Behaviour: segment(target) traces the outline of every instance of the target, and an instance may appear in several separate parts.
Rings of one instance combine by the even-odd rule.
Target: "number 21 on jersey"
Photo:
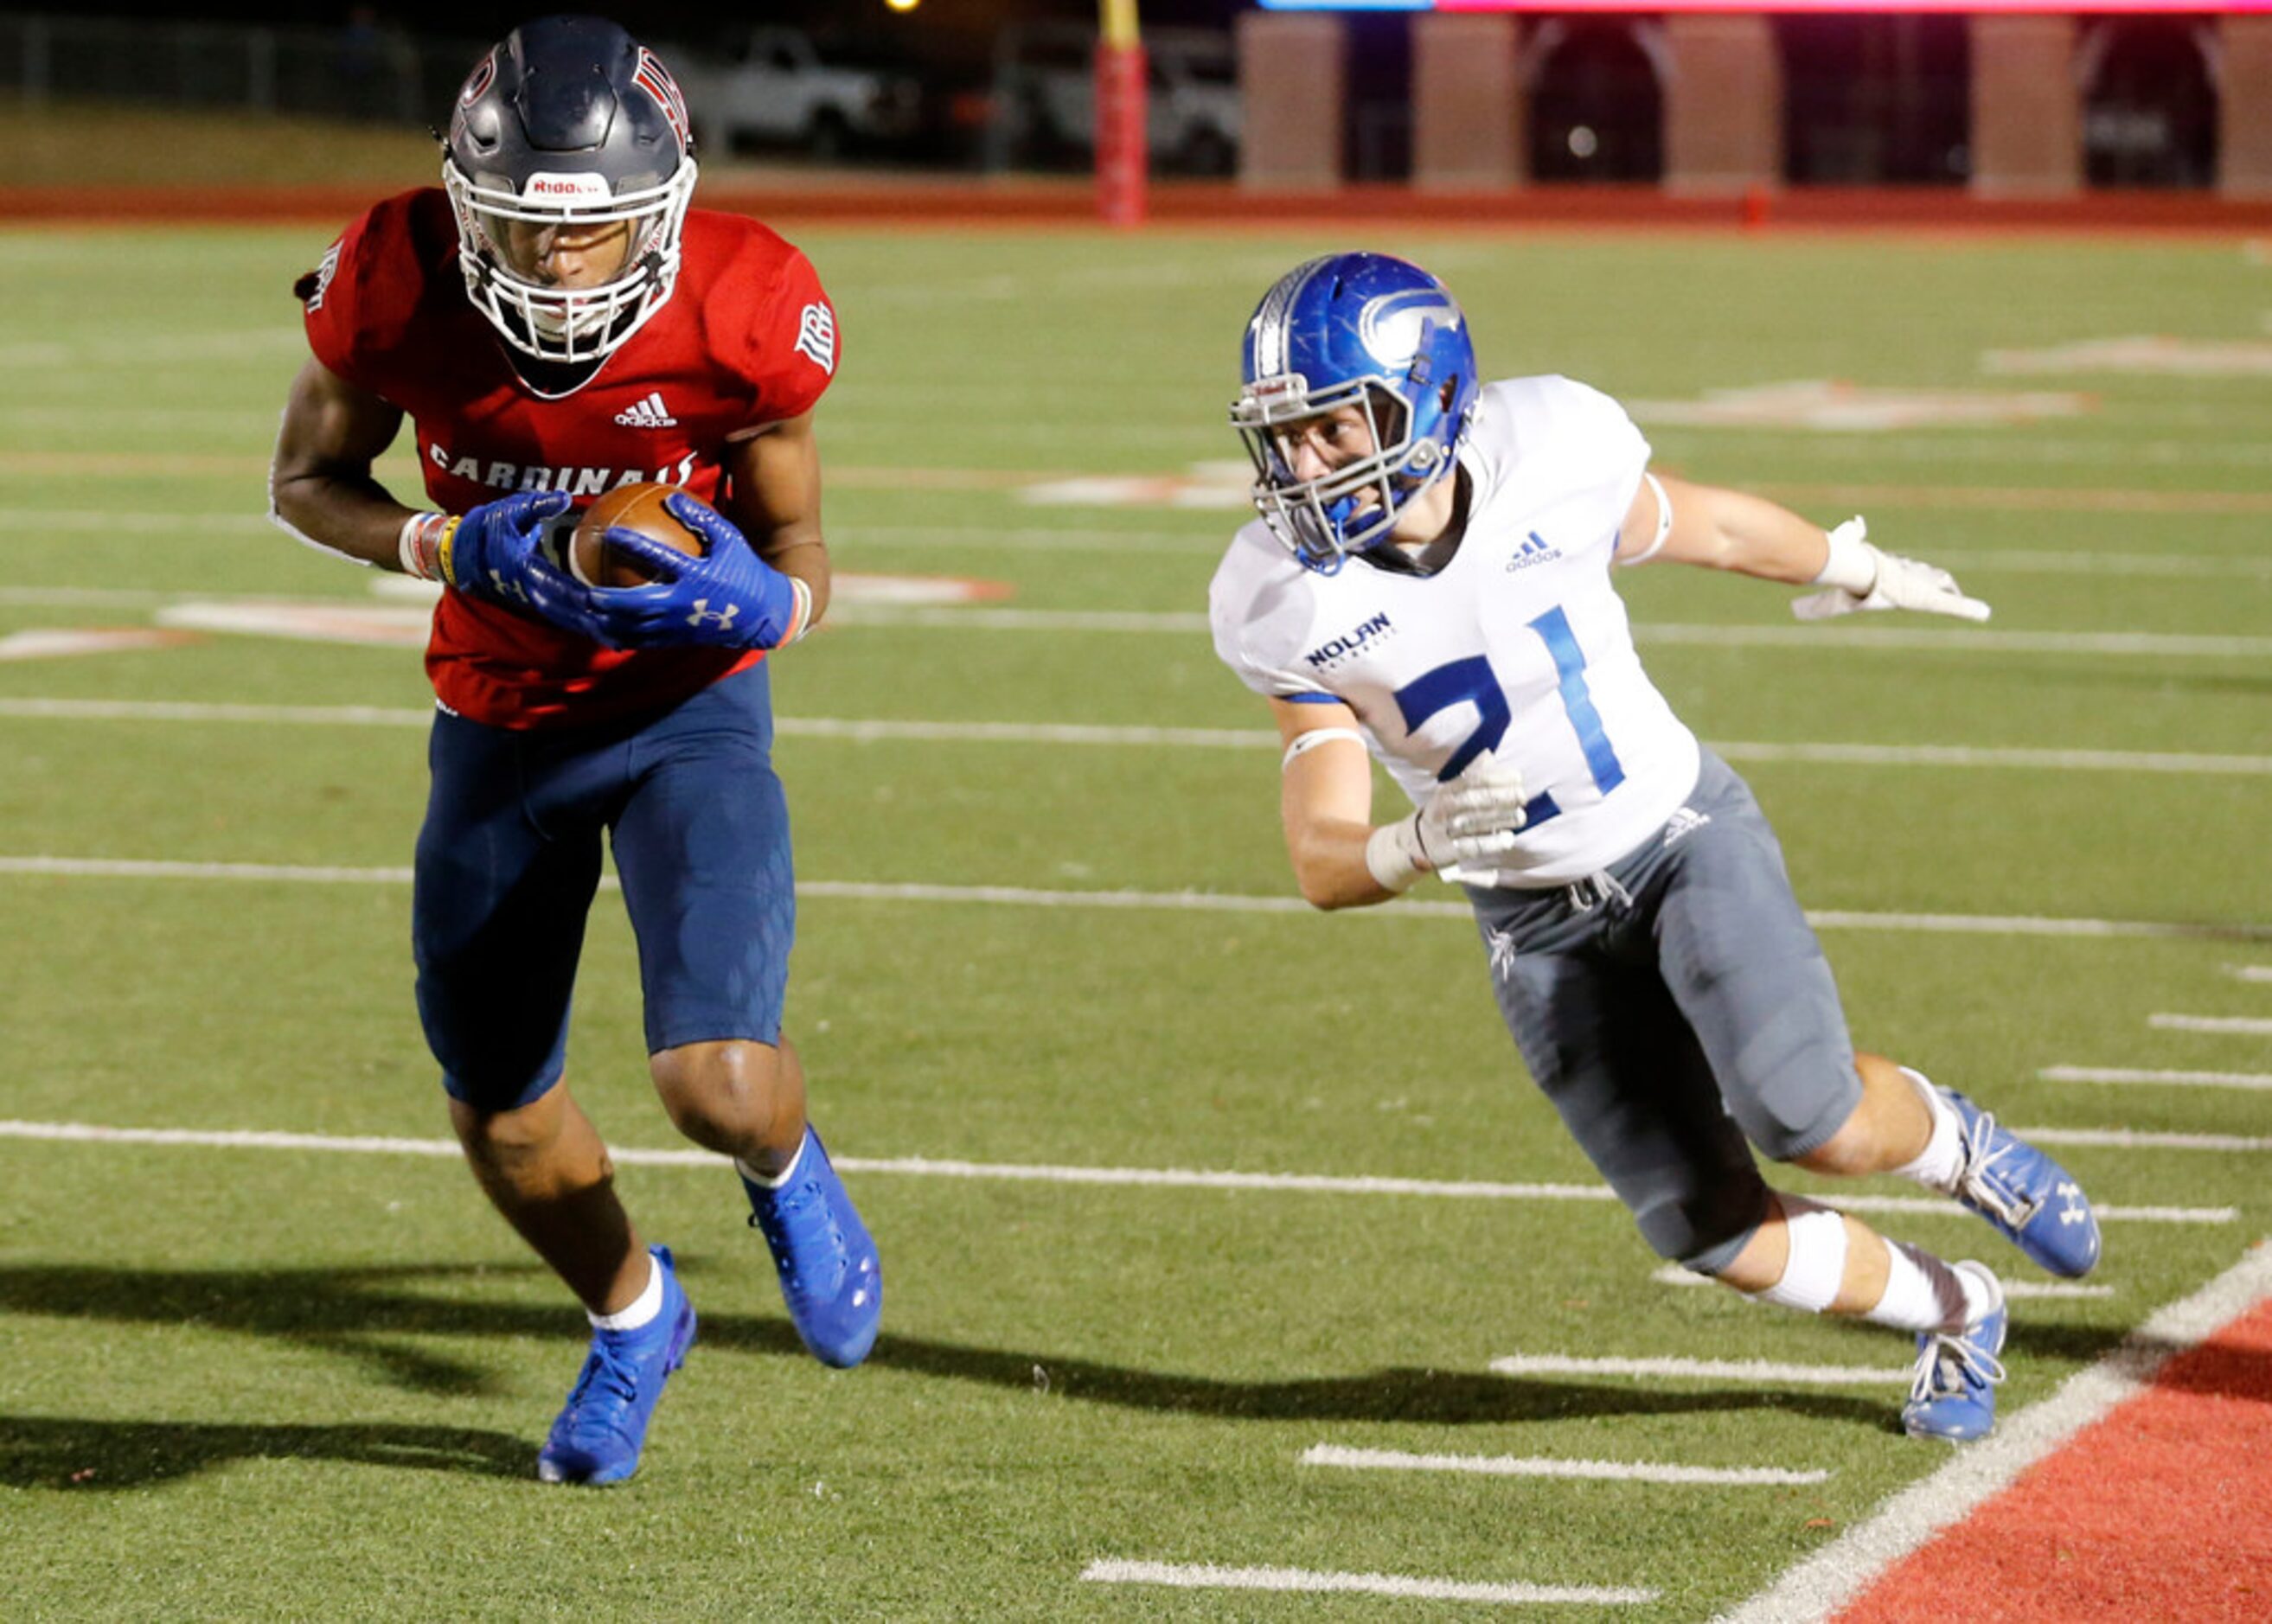
[[[1498,746],[1513,718],[1503,687],[1486,656],[1475,655],[1437,667],[1395,692],[1394,697],[1409,732],[1435,714],[1458,703],[1473,703],[1478,712],[1477,725],[1438,771],[1439,782],[1456,778],[1478,756]],[[1625,771],[1605,733],[1585,679],[1585,659],[1563,610],[1558,607],[1528,622],[1543,641],[1556,669],[1559,696],[1597,791],[1605,795],[1625,780]],[[1543,791],[1527,803],[1527,825],[1535,825],[1558,815],[1561,809]]]

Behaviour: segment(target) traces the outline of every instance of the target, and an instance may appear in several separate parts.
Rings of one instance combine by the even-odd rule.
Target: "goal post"
[[[1100,34],[1094,66],[1096,191],[1100,215],[1108,224],[1133,227],[1144,220],[1148,164],[1146,56],[1140,35],[1137,0],[1100,0]]]

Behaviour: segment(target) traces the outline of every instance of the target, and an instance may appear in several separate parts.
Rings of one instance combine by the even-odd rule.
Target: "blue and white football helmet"
[[[1416,265],[1386,255],[1353,251],[1315,258],[1286,273],[1266,294],[1248,325],[1243,350],[1243,389],[1229,414],[1256,466],[1253,503],[1271,531],[1303,563],[1323,573],[1336,572],[1347,557],[1383,541],[1406,503],[1452,469],[1479,394],[1475,358],[1463,311],[1439,280]],[[1306,481],[1293,471],[1298,426],[1348,404],[1366,411],[1377,448],[1374,453]]]
[[[669,300],[679,269],[681,229],[696,177],[686,108],[675,80],[658,58],[613,22],[589,17],[549,17],[520,26],[482,58],[460,92],[445,143],[443,176],[459,225],[461,270],[472,303],[512,347],[542,361],[594,363],[620,346]],[[573,289],[552,284],[534,262],[550,233],[564,228],[622,227],[622,264],[604,284]]]

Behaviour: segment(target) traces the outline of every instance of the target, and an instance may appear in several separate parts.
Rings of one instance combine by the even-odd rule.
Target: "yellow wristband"
[[[454,540],[461,521],[460,517],[454,515],[448,518],[442,526],[436,549],[436,555],[438,577],[452,587],[460,587],[454,567]]]

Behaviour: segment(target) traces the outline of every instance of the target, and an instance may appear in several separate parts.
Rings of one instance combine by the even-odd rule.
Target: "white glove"
[[[1485,754],[1476,758],[1458,778],[1439,786],[1414,815],[1374,830],[1364,852],[1367,867],[1376,882],[1387,890],[1401,893],[1423,874],[1460,868],[1491,868],[1515,843],[1525,819],[1525,795],[1520,771]]]
[[[1963,595],[1951,574],[1928,563],[1885,553],[1867,542],[1865,521],[1857,516],[1828,533],[1829,557],[1815,579],[1829,589],[1794,600],[1791,611],[1801,620],[1820,620],[1858,611],[1907,609],[1945,615],[1977,622],[1989,620],[1992,611],[1986,603]]]

